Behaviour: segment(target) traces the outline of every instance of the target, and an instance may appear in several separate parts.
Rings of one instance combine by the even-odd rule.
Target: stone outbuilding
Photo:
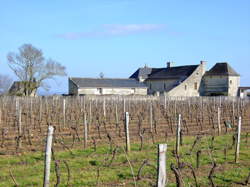
[[[216,96],[220,95],[229,96],[238,96],[239,94],[240,79],[240,75],[227,63],[225,62],[221,62],[223,63],[216,63],[210,70],[205,73],[204,78],[204,95],[207,96]]]
[[[102,78],[76,78],[72,77],[70,78],[69,79],[69,95],[147,95],[147,87],[144,83],[137,81],[134,79],[122,79]]]

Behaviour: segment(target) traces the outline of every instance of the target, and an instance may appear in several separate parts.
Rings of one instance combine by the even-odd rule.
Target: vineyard
[[[157,144],[162,143],[167,144],[167,178],[169,186],[232,186],[249,185],[250,161],[250,155],[248,137],[250,130],[250,102],[246,99],[223,97],[171,98],[165,97],[141,97],[131,96],[127,97],[115,96],[84,96],[78,97],[0,97],[0,170],[0,186],[41,186],[43,178],[43,162],[48,126],[54,126],[52,157],[51,179],[50,183],[57,186],[156,186],[157,170]],[[241,135],[239,164],[234,160],[235,150],[237,143],[237,128],[241,120]],[[180,151],[176,151],[175,139],[178,123],[181,124],[180,135]],[[128,151],[128,141],[131,146]]]

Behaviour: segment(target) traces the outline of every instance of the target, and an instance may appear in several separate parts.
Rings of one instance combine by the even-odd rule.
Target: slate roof
[[[104,87],[111,88],[147,88],[147,86],[145,84],[138,81],[134,79],[123,79],[105,78],[70,78],[78,87],[101,88],[106,88]]]
[[[195,70],[198,66],[199,65],[189,65],[185,66],[172,67],[166,68],[161,68],[157,71],[149,75],[148,79],[180,79],[184,77],[184,78],[190,76]]]
[[[217,63],[208,71],[207,71],[205,75],[208,76],[215,75],[224,76],[222,75],[233,76],[240,76],[228,63],[224,62],[222,63]]]
[[[150,68],[145,66],[145,67],[137,69],[136,72],[135,72],[128,78],[139,79],[139,77],[143,78],[144,79],[148,78],[149,75],[158,71],[164,68]]]

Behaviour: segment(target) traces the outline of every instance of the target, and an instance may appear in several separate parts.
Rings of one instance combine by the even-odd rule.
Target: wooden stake
[[[120,123],[119,122],[118,116],[117,103],[115,106],[115,114],[116,124]]]
[[[164,95],[164,110],[166,110],[166,95]]]
[[[91,124],[92,120],[92,101],[90,101],[89,110],[89,126]]]
[[[39,99],[39,123],[41,123],[42,117],[42,107],[41,96]]]
[[[153,112],[152,109],[153,111],[152,106],[152,101],[150,104],[150,131],[152,134],[153,130]]]
[[[124,113],[126,112],[126,102],[124,97],[123,103]]]
[[[181,114],[179,114],[178,117],[178,123],[176,131],[176,154],[179,155],[180,140],[181,125]]]
[[[221,132],[221,124],[220,120],[221,116],[221,111],[219,106],[218,108],[218,114],[217,112],[218,116],[218,133],[220,136]]]
[[[22,115],[21,117],[22,113],[22,109],[20,108],[19,107],[18,120],[18,135],[17,146],[18,150],[21,146],[22,148],[22,143],[21,139],[22,135]]]
[[[20,98],[16,97],[16,117],[20,116],[19,115],[19,99]],[[17,123],[17,125],[18,125],[18,124]]]
[[[165,187],[166,185],[166,179],[167,181],[166,172],[166,158],[167,144],[159,144],[158,147],[158,172],[157,183],[157,187]]]
[[[235,163],[238,163],[239,161],[239,157],[240,147],[240,143],[241,129],[241,117],[239,117],[238,125],[237,136],[236,153],[235,151]]]
[[[0,108],[0,126],[1,128],[2,118],[2,112]]]
[[[233,118],[232,122],[234,127],[235,123],[235,112],[234,101],[233,99],[232,107],[232,111],[233,115],[232,113]]]
[[[105,99],[104,97],[103,104],[103,112],[105,118],[106,116],[106,106]]]
[[[130,152],[130,145],[129,130],[129,113],[127,112],[125,112],[125,129],[126,143],[126,151],[129,152]]]
[[[65,128],[66,118],[66,113],[65,115],[66,111],[66,102],[64,98],[63,101],[63,128]]]
[[[88,134],[88,128],[86,116],[86,114],[84,111],[84,148],[88,147],[87,146]]]
[[[46,146],[45,159],[44,176],[43,187],[49,187],[50,170],[51,156],[52,146],[53,134],[54,130],[53,126],[49,126],[48,128],[48,132]]]

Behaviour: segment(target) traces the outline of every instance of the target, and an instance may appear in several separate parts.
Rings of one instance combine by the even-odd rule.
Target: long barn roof
[[[104,87],[111,88],[147,88],[147,86],[145,84],[138,81],[134,79],[126,79],[108,78],[77,78],[73,77],[69,79],[71,80],[79,87],[87,87],[91,88],[95,87],[100,88],[106,88]]]
[[[190,76],[195,70],[198,66],[199,65],[188,65],[184,66],[180,66],[164,68],[150,68],[148,67],[140,68],[134,73],[129,77],[132,78],[139,79],[140,77],[146,79],[179,79],[181,78]]]

